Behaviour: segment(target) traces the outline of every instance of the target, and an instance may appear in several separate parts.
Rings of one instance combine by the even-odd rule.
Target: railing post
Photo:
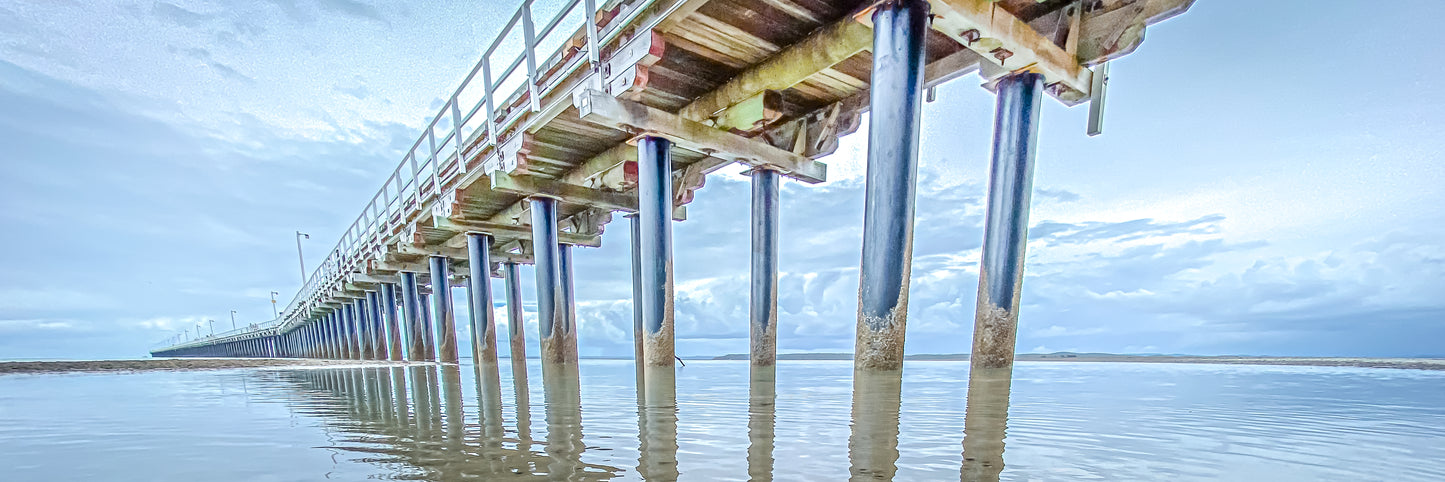
[[[493,97],[492,93],[493,85],[491,77],[489,55],[484,54],[481,60],[484,87],[483,92],[483,101],[485,108],[486,119],[484,125],[486,128],[489,143],[495,146],[498,141],[495,124],[495,118]]]
[[[466,172],[466,160],[464,156],[464,141],[462,138],[462,119],[458,104],[457,96],[453,95],[450,101],[452,120],[453,118],[453,141],[456,151],[456,156],[458,168],[458,173],[462,174]]]
[[[534,51],[536,42],[533,22],[531,14],[531,0],[525,0],[521,7],[523,32],[524,36],[525,61],[527,69],[527,83],[531,110],[535,112],[540,110],[540,105],[536,64]]]
[[[598,50],[598,27],[596,24],[596,9],[595,0],[584,0],[585,16],[585,20],[587,24],[585,28],[589,63],[595,71],[600,63],[600,53]]]

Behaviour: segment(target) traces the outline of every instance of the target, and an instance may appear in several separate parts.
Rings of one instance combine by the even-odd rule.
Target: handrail
[[[512,77],[524,63],[528,67],[522,85],[509,91],[515,94],[525,87],[532,112],[540,109],[540,88],[546,80],[538,77],[536,51],[581,4],[583,18],[580,30],[585,38],[585,55],[588,62],[595,70],[600,62],[600,46],[612,41],[623,33],[623,28],[640,15],[654,0],[608,0],[603,8],[618,7],[625,2],[631,5],[625,14],[612,18],[603,26],[597,25],[599,11],[596,0],[567,0],[538,32],[531,16],[534,0],[523,0],[519,7],[427,125],[359,215],[343,233],[336,245],[311,273],[277,320],[271,320],[279,334],[303,321],[300,311],[324,284],[334,282],[370,234],[389,226],[394,217],[403,216],[412,209],[421,209],[427,196],[441,196],[443,164],[450,165],[451,155],[441,155],[450,146],[455,152],[456,172],[466,172],[465,145],[486,135],[479,148],[495,147],[498,142],[497,112],[499,92],[513,81]],[[494,78],[491,66],[492,56],[521,25],[522,51]],[[481,96],[462,116],[461,98],[473,85],[479,72]],[[438,139],[436,130],[442,118],[451,115],[451,128]],[[477,112],[486,111],[485,119],[471,126]],[[173,346],[178,347],[213,339],[204,338]],[[520,114],[509,111],[503,121],[510,121]],[[465,140],[463,129],[472,128]],[[502,97],[500,102],[508,102],[512,97]],[[418,155],[419,148],[426,155]]]

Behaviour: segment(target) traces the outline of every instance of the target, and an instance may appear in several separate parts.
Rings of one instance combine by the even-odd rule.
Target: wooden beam
[[[930,0],[934,17],[931,27],[979,54],[988,62],[1001,68],[989,81],[1017,71],[1032,71],[1042,74],[1051,94],[1067,105],[1075,105],[1088,99],[1092,81],[1092,71],[1082,65],[1078,59],[994,2],[987,0]]]
[[[503,171],[495,171],[490,176],[492,190],[527,196],[540,195],[556,197],[562,202],[629,212],[637,212],[637,201],[635,197],[615,192],[611,192],[524,175],[513,176]]]
[[[765,166],[775,168],[792,177],[811,183],[823,182],[826,178],[826,164],[812,160],[800,155],[762,142],[719,130],[665,111],[637,103],[618,99],[596,90],[587,90],[579,93],[574,100],[582,118],[589,121],[667,138],[680,147],[730,161],[756,166]]]
[[[462,220],[454,218],[446,218],[438,217],[433,219],[435,227],[461,233],[469,232],[479,232],[491,234],[499,238],[516,239],[531,239],[531,227],[526,225],[516,225],[485,221]],[[581,246],[594,247],[600,246],[600,236],[591,236],[562,232],[559,236],[559,240],[564,243]]]
[[[838,22],[822,28],[816,33],[788,47],[765,61],[742,72],[717,89],[701,96],[678,112],[681,117],[688,120],[701,121],[724,115],[723,110],[739,104],[767,90],[782,91],[800,83],[818,72],[831,67],[871,47],[873,29],[851,18],[846,18]]]

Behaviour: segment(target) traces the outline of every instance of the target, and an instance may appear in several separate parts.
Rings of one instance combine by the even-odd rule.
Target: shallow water
[[[874,375],[854,380],[850,361],[787,361],[776,371],[776,384],[751,383],[746,361],[697,361],[677,370],[674,406],[663,402],[640,410],[631,361],[584,360],[580,368],[580,391],[561,374],[545,385],[538,362],[531,362],[522,394],[505,360],[494,378],[463,367],[257,369],[119,374],[13,375],[0,379],[0,480],[493,480],[510,478],[744,480],[951,480],[1165,479],[1298,480],[1445,480],[1445,372],[1348,368],[1104,363],[1020,363],[1015,369],[1010,398],[976,394],[964,444],[968,362],[908,362],[902,376]],[[674,395],[663,387],[652,402]]]

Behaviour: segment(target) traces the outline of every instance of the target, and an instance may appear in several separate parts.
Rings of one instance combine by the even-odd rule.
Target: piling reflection
[[[998,481],[1004,466],[1003,456],[1011,382],[1011,367],[999,368],[986,368],[976,367],[971,371],[968,385],[963,446],[963,461],[960,478],[964,481]]]
[[[557,382],[557,386],[546,386],[547,437],[545,451],[533,451],[528,426],[525,368],[517,382],[516,430],[508,431],[504,417],[502,389],[495,364],[491,370],[478,369],[474,380],[465,380],[457,365],[299,370],[279,374],[297,388],[298,397],[287,399],[295,412],[320,418],[323,424],[338,434],[330,448],[351,454],[353,460],[376,464],[384,479],[441,480],[524,478],[589,481],[610,479],[622,475],[624,469],[582,462],[584,449],[576,365],[564,368],[572,374],[546,378]],[[462,394],[465,388],[477,392],[476,411],[470,411]],[[464,387],[473,381],[476,387]]]
[[[750,371],[749,414],[748,425],[749,445],[747,453],[748,477],[753,481],[769,481],[773,479],[775,427],[776,387],[776,366],[752,366]]]
[[[680,474],[677,459],[678,446],[677,435],[676,373],[672,367],[650,368],[645,371],[643,404],[639,411],[640,449],[638,471],[646,480],[676,481]]]
[[[854,370],[853,387],[851,436],[849,442],[850,480],[892,480],[897,469],[896,464],[899,455],[898,444],[902,370],[863,370]]]

